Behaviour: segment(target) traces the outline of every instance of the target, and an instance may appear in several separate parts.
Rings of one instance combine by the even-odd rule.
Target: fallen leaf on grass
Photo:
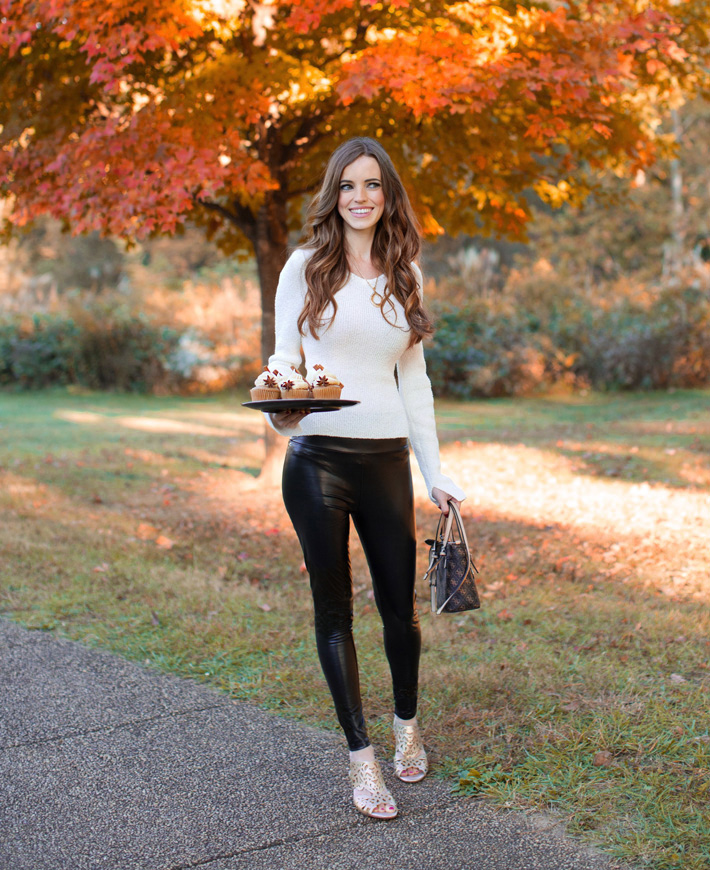
[[[157,538],[159,534],[159,530],[150,524],[143,522],[139,524],[136,534],[140,540],[153,540]]]
[[[164,535],[159,535],[155,541],[157,546],[163,549],[171,549],[174,545],[174,541]]]
[[[264,612],[270,612],[272,608],[268,604],[265,603],[258,606],[261,608]]]
[[[671,673],[670,678],[671,682],[679,684],[688,682],[682,675],[675,673]]]
[[[613,757],[611,753],[607,751],[599,751],[593,756],[592,763],[596,766],[610,767],[613,762]]]
[[[504,609],[497,614],[498,619],[502,621],[509,621],[513,619],[512,613],[508,609]]]
[[[108,563],[104,562],[99,565],[95,566],[92,570],[96,573],[104,573],[108,571],[109,567]]]

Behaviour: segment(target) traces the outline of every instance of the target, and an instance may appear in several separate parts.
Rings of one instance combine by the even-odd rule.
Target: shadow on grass
[[[649,483],[684,489],[710,490],[710,390],[687,390],[644,394],[595,394],[587,398],[579,396],[481,401],[464,404],[441,402],[438,417],[442,444],[455,443],[465,434],[475,442],[496,443],[509,446],[522,445],[552,452],[571,460],[570,470],[579,475]]]

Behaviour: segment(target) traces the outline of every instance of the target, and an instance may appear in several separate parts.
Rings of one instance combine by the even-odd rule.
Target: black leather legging
[[[300,541],[310,579],[315,611],[315,631],[318,654],[350,751],[370,745],[362,709],[356,653],[352,634],[353,600],[349,547],[350,516],[362,543],[372,577],[375,599],[384,626],[384,645],[392,677],[395,713],[405,720],[416,715],[421,635],[415,603],[415,570],[416,544],[412,486],[407,439],[356,439],[325,436],[300,436],[290,439],[283,470],[283,493],[285,505]]]

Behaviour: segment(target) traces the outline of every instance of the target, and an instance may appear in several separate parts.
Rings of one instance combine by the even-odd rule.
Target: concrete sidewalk
[[[493,810],[478,801],[453,799],[447,786],[431,778],[413,787],[397,782],[389,762],[382,766],[401,810],[398,820],[377,823],[360,815],[351,804],[344,744],[336,736],[273,716],[203,686],[147,670],[118,658],[0,620],[0,870],[134,870],[175,870],[200,866],[209,870],[372,870],[389,867],[405,870],[607,870],[618,865],[564,838],[551,823]]]

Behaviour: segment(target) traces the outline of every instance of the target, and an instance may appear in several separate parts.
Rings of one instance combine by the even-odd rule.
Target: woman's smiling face
[[[376,225],[383,213],[385,200],[382,184],[380,167],[376,159],[368,155],[362,155],[343,169],[340,181],[340,190],[338,202],[338,211],[347,226],[356,231],[371,230]]]

